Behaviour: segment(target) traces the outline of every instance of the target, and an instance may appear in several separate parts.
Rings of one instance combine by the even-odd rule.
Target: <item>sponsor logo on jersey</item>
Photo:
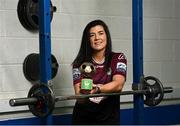
[[[123,59],[127,59],[126,58],[124,54],[120,54],[118,57],[119,60]]]
[[[109,77],[112,73],[112,69],[110,67],[108,71],[107,70],[107,75],[109,75]]]
[[[94,67],[98,68],[103,68],[105,66],[103,65],[98,65]]]
[[[127,67],[125,63],[121,62],[118,62],[116,68],[118,72],[121,72],[125,73],[126,71],[126,67]]]
[[[90,101],[98,104],[103,100],[107,98],[107,96],[104,96],[100,97],[95,97],[89,98]]]
[[[81,73],[79,69],[77,68],[73,68],[73,80],[75,80],[80,79]]]

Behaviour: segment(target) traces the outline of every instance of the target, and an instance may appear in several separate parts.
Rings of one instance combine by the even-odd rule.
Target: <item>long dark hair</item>
[[[107,25],[101,20],[94,20],[87,24],[83,32],[83,36],[82,37],[80,49],[77,56],[74,60],[72,64],[76,66],[76,67],[80,67],[80,65],[84,62],[92,62],[92,55],[93,49],[91,48],[90,41],[90,29],[95,26],[100,25],[104,28],[107,38],[107,43],[105,53],[105,66],[106,70],[108,70],[111,62],[112,45],[110,33]]]

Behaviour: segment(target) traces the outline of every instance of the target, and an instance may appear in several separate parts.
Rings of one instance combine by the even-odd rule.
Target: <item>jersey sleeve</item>
[[[123,75],[126,79],[127,67],[127,61],[126,56],[122,53],[114,53],[112,58],[111,67],[112,71],[112,75],[117,75],[118,74]]]
[[[73,85],[74,85],[80,82],[81,80],[81,73],[78,67],[74,66],[73,66],[72,70],[73,78]]]

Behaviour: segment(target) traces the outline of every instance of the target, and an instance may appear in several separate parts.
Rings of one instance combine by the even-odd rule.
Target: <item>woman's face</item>
[[[104,29],[103,26],[99,25],[95,26],[90,29],[90,43],[92,48],[96,51],[105,51],[105,50],[107,43],[107,37]]]

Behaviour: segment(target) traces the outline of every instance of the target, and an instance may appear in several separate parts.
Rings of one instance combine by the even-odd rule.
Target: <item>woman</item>
[[[125,55],[122,53],[116,53],[112,52],[111,38],[108,27],[103,21],[99,20],[95,20],[86,25],[84,30],[82,38],[81,45],[79,52],[72,64],[73,66],[73,81],[75,93],[77,95],[81,93],[81,89],[80,85],[82,77],[79,69],[80,65],[84,62],[89,62],[94,65],[96,69],[96,73],[92,76],[93,82],[93,87],[97,87],[91,90],[90,94],[97,93],[109,93],[120,92],[122,89],[126,80],[127,62]],[[99,97],[91,98],[80,100],[80,99],[76,101],[75,106],[73,112],[72,120],[72,124],[119,124],[120,118],[120,96],[106,96],[104,97]]]

